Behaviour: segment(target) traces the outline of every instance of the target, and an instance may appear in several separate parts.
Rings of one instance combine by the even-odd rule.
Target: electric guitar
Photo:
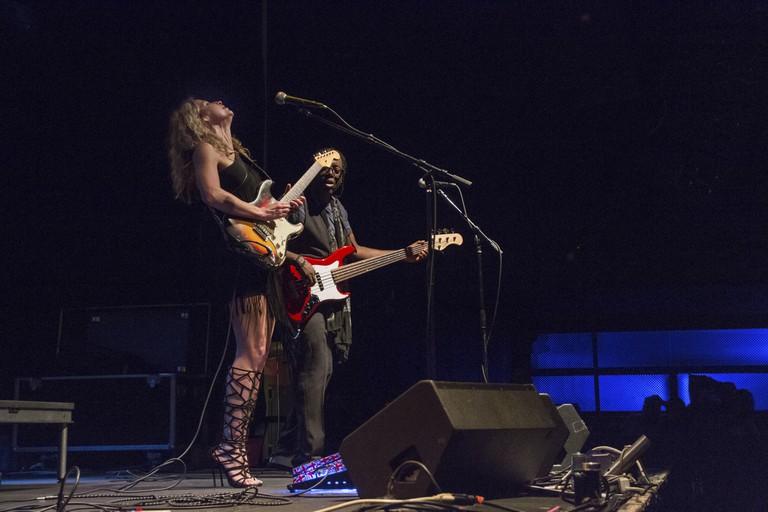
[[[423,242],[414,248],[407,247],[376,257],[354,262],[347,265],[343,265],[344,258],[354,252],[355,248],[351,245],[342,247],[323,259],[305,257],[306,261],[311,264],[314,269],[316,284],[310,288],[306,279],[294,263],[287,264],[282,276],[282,287],[284,303],[287,315],[294,329],[294,334],[298,335],[306,322],[323,302],[334,300],[344,300],[350,293],[339,288],[338,284],[349,279],[402,260],[426,247],[428,242]],[[443,233],[434,236],[434,250],[441,251],[451,245],[462,245],[463,237],[457,233]]]
[[[228,217],[223,215],[215,215],[226,235],[234,242],[237,249],[253,259],[259,265],[269,270],[279,267],[285,260],[286,245],[288,240],[298,235],[303,229],[303,224],[292,224],[285,217],[268,221],[260,221]],[[334,159],[340,159],[340,154],[336,149],[314,154],[315,161],[285,195],[279,200],[286,202],[299,198],[306,188],[323,168],[330,167]],[[260,207],[266,206],[276,201],[271,194],[272,180],[266,180],[261,184],[257,197],[250,203]]]

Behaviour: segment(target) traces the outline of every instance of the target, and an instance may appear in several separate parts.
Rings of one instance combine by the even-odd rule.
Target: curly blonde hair
[[[232,153],[223,140],[212,131],[200,117],[200,110],[197,104],[198,98],[190,97],[183,101],[179,107],[171,113],[169,122],[168,153],[170,162],[172,185],[175,197],[190,204],[195,197],[196,188],[192,156],[195,149],[201,142],[206,142],[212,145],[216,150],[225,155],[231,155]],[[233,146],[235,151],[250,158],[250,153],[239,140],[233,137]]]

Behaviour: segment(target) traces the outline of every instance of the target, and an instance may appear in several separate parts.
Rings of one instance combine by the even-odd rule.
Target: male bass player
[[[293,409],[274,456],[269,461],[275,466],[294,467],[322,454],[325,447],[325,433],[324,418],[326,391],[333,372],[334,364],[346,361],[351,343],[351,316],[349,299],[322,302],[304,324],[297,338],[288,340],[285,346],[291,369],[294,398]],[[307,201],[288,217],[289,221],[305,225],[302,233],[287,244],[291,253],[319,259],[326,258],[342,246],[351,245],[355,250],[347,259],[360,260],[388,255],[394,252],[359,245],[350,226],[347,212],[339,199],[347,169],[345,156],[338,151],[339,158],[334,159],[331,165],[322,169],[312,183],[306,193]],[[407,247],[403,259],[409,262],[419,262],[427,256],[427,244],[421,240]],[[308,276],[309,284],[315,285],[315,273],[311,264],[300,255],[295,262],[302,276]]]

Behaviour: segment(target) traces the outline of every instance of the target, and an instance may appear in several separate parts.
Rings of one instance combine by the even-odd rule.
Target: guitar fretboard
[[[279,201],[288,202],[299,198],[307,187],[317,175],[324,166],[320,163],[316,161],[313,164]]]
[[[408,248],[396,250],[384,255],[363,260],[339,267],[331,272],[334,282],[337,283],[396,262],[406,259],[409,255]]]

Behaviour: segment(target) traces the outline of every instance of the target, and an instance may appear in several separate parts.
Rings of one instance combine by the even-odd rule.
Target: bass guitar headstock
[[[462,235],[458,233],[444,231],[434,235],[433,247],[437,251],[441,251],[450,246],[455,245],[459,246],[463,244],[463,239]]]

